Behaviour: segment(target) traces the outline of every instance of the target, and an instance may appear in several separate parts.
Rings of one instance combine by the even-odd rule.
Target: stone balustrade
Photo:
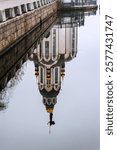
[[[50,0],[45,0],[43,4],[43,6],[41,5],[40,7],[40,2],[42,1],[36,1],[31,3],[23,4],[19,5],[21,6],[14,6],[13,8],[9,8],[2,10],[1,16],[0,31],[0,53],[1,53],[8,47],[17,40],[25,34],[34,28],[37,24],[41,24],[43,21],[44,20],[56,12],[57,12],[58,6],[57,2],[59,1],[54,0],[53,2]]]
[[[3,22],[8,21],[6,20],[11,19],[15,17],[23,14],[29,12],[27,11],[31,11],[42,7],[49,4],[50,3],[54,2],[54,0],[40,0],[38,1],[30,2],[22,4],[23,3],[19,4],[21,3],[16,3],[15,5],[8,8],[0,8],[0,23]]]

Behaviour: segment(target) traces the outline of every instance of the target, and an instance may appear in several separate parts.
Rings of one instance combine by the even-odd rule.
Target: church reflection
[[[69,17],[65,18],[62,18],[62,20],[58,20],[58,22],[45,36],[42,41],[37,42],[37,45],[35,50],[31,58],[34,62],[35,68],[35,75],[37,80],[38,88],[43,98],[42,98],[43,103],[45,106],[47,113],[49,113],[49,117],[50,119],[48,123],[50,126],[56,124],[53,120],[53,113],[55,105],[57,102],[57,95],[59,94],[61,87],[61,83],[64,78],[65,74],[65,63],[70,61],[74,58],[76,57],[78,49],[77,47],[78,43],[78,26],[81,22],[79,24],[79,19],[72,22],[70,17],[68,18]]]
[[[65,69],[66,63],[74,59],[76,56],[78,52],[78,27],[83,26],[85,21],[85,16],[94,15],[96,14],[96,10],[93,11],[84,12],[76,11],[70,13],[69,11],[69,14],[66,12],[59,14],[57,19],[53,18],[52,22],[55,22],[55,24],[52,28],[48,23],[48,29],[41,35],[43,36],[38,36],[39,30],[40,32],[43,28],[38,28],[35,30],[29,35],[24,39],[18,44],[13,47],[12,48],[7,55],[3,55],[5,56],[0,59],[0,72],[1,70],[0,77],[0,110],[3,110],[7,108],[7,104],[4,102],[4,98],[6,94],[9,87],[8,84],[9,82],[11,90],[17,81],[18,82],[21,77],[22,71],[20,71],[24,62],[25,62],[29,59],[33,61],[34,62],[36,79],[39,91],[41,93],[42,97],[42,101],[45,107],[45,109],[49,115],[49,121],[47,124],[51,125],[50,126],[55,124],[54,118],[53,118],[55,106],[58,100],[57,99],[58,94],[60,93],[62,80],[64,79],[65,75]],[[8,62],[9,58],[13,61],[9,61],[16,63],[14,64],[4,65],[4,63]],[[17,55],[15,54],[16,50],[19,52]],[[47,22],[46,21],[44,25],[43,23],[43,27],[47,24]],[[24,42],[26,41],[31,41],[28,43]]]

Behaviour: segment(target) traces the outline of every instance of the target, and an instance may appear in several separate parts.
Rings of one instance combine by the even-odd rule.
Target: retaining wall
[[[0,24],[0,53],[6,48],[10,46],[10,44],[11,44],[15,41],[20,37],[27,33],[29,31],[36,25],[43,22],[43,20],[49,16],[53,13],[57,11],[57,1],[49,1],[51,2],[41,5],[42,6],[38,5],[34,6],[34,3],[28,6],[28,4],[26,4],[24,5],[26,9],[24,9],[25,11],[23,12],[23,8],[21,12],[21,7],[18,6],[20,11],[15,11],[18,12],[14,14],[15,10],[14,12],[13,9],[9,8],[6,12],[4,11],[6,10],[2,11],[6,13],[2,13],[3,17],[4,15],[5,20],[1,20],[2,22]],[[21,14],[16,14],[19,12]]]
[[[19,68],[17,64],[20,64],[20,67],[22,63],[25,62],[27,57],[33,52],[37,45],[44,36],[49,32],[53,25],[56,20],[57,16],[55,13],[53,14],[43,22],[41,26],[39,25],[38,25],[25,35],[21,38],[16,41],[8,48],[3,51],[2,55],[0,55],[0,91],[4,88],[9,80],[13,77],[15,73],[14,73],[17,68]]]

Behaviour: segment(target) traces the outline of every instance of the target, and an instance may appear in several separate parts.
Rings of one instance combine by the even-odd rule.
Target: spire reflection
[[[34,61],[35,69],[35,74],[38,86],[38,88],[43,98],[42,97],[42,101],[49,116],[49,121],[47,124],[51,125],[50,126],[55,124],[55,122],[53,119],[53,114],[55,105],[57,102],[57,97],[60,92],[62,80],[64,80],[65,74],[65,63],[70,61],[77,56],[77,49],[78,41],[77,36],[78,38],[78,25],[80,25],[82,21],[82,18],[80,23],[78,18],[74,21],[72,17],[64,17],[59,19],[57,23],[49,32],[45,34],[43,39],[42,40],[37,42],[36,47],[36,48],[33,54],[32,59]]]

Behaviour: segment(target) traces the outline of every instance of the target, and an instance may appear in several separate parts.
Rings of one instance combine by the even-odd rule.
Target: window
[[[55,68],[55,84],[59,83],[58,82],[58,68]]]
[[[56,29],[54,29],[53,32],[53,57],[56,57]]]
[[[40,43],[40,59],[42,56],[42,43]]]
[[[47,60],[49,57],[49,41],[45,41],[45,56]]]
[[[40,82],[43,83],[44,74],[43,73],[43,68],[41,68],[40,73]]]

